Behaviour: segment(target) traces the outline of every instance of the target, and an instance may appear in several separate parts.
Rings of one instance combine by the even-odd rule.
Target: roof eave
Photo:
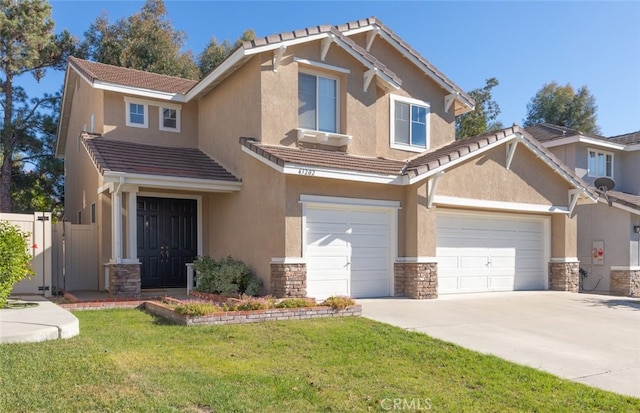
[[[151,188],[174,189],[184,190],[189,189],[207,192],[239,192],[242,186],[242,181],[236,181],[218,180],[184,177],[163,175],[141,174],[105,170],[102,175],[105,183],[121,183],[128,185],[147,187]]]

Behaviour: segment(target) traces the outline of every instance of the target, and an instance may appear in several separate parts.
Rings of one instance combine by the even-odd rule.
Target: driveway
[[[540,369],[570,380],[640,398],[640,299],[589,294],[582,294],[548,291],[468,294],[442,296],[436,300],[384,299],[359,299],[365,317],[429,335],[479,352],[492,354],[510,361]]]

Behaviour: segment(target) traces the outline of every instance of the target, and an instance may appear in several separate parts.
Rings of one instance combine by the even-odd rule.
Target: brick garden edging
[[[360,305],[351,306],[342,310],[335,310],[330,307],[322,306],[286,309],[287,308],[246,311],[229,311],[219,312],[204,316],[187,316],[175,313],[170,307],[162,303],[151,301],[145,302],[145,309],[155,315],[163,317],[174,323],[188,326],[193,325],[211,325],[240,324],[260,322],[275,320],[292,320],[320,318],[356,316],[361,316],[362,310]]]

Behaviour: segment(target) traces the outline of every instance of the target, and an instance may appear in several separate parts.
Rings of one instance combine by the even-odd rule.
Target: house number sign
[[[299,175],[308,176],[314,176],[316,171],[312,169],[302,169],[302,168],[298,170]]]

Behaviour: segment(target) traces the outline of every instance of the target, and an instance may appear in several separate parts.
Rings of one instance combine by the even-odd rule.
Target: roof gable
[[[578,142],[614,150],[625,150],[624,144],[599,135],[590,133],[585,133],[574,129],[547,123],[541,123],[524,128],[536,140],[548,148],[576,143]]]

